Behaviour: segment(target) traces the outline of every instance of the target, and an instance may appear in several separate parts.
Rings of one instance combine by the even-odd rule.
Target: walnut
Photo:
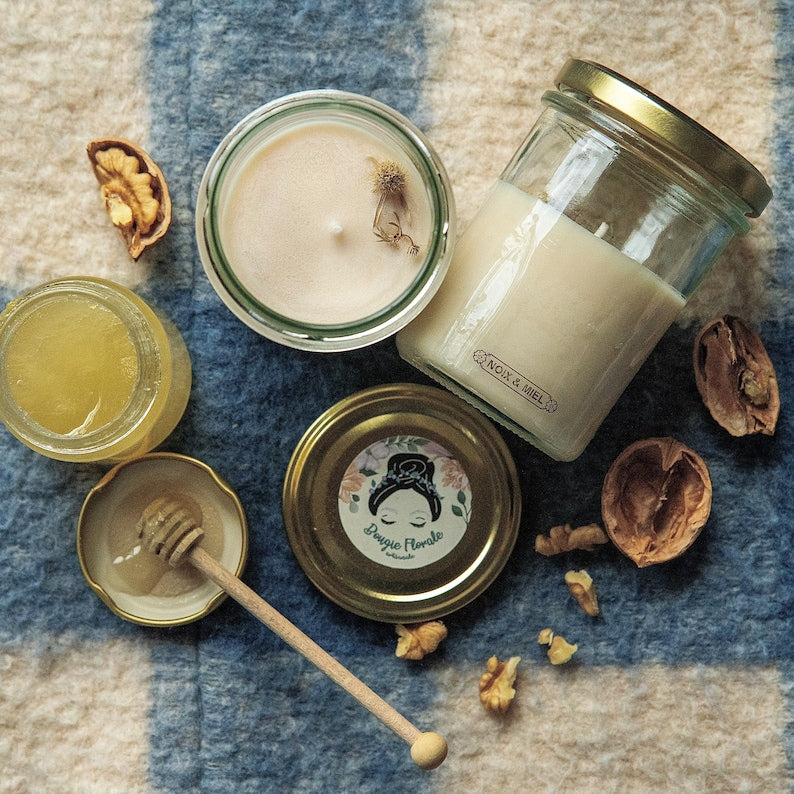
[[[485,709],[492,712],[506,712],[515,696],[516,692],[513,686],[516,676],[516,669],[521,657],[511,657],[507,662],[501,662],[494,656],[487,661],[487,672],[483,673],[479,680],[479,698]]]
[[[554,636],[553,632],[551,628],[543,628],[539,633],[537,642],[540,644],[550,645],[552,641]]]
[[[693,359],[696,385],[703,401],[716,422],[735,437],[758,433],[769,435],[774,434],[780,407],[779,393],[775,370],[760,338],[740,317],[725,315],[705,325],[694,342]]]
[[[443,622],[437,620],[428,622],[403,625],[398,623],[395,628],[399,637],[396,650],[396,657],[414,660],[422,659],[425,655],[433,652],[448,635],[447,629]]]
[[[565,581],[571,593],[585,612],[591,616],[597,616],[600,610],[598,605],[595,587],[593,580],[586,570],[575,571],[571,570],[565,574]]]
[[[586,525],[573,529],[569,523],[564,525],[554,527],[549,531],[549,536],[537,535],[535,541],[535,551],[545,556],[549,556],[573,550],[593,551],[596,545],[607,543],[609,538],[599,525],[595,524]]]
[[[554,665],[558,665],[567,663],[578,649],[578,645],[568,643],[562,636],[555,635],[550,627],[541,630],[538,636],[538,643],[548,645],[547,655],[550,661]]]
[[[142,149],[123,139],[100,139],[87,144],[87,153],[95,175],[101,187],[101,193],[108,216],[121,235],[132,258],[137,260],[144,250],[162,237],[167,230],[171,219],[171,203],[167,185],[160,169]]]
[[[567,663],[578,650],[578,645],[568,643],[561,635],[555,635],[552,639],[547,654],[552,665],[559,665]]]
[[[602,514],[606,530],[613,543],[640,568],[673,559],[688,549],[698,536],[710,513],[712,492],[712,485],[706,464],[696,453],[677,440],[670,438],[653,438],[636,442],[625,449],[615,460],[607,473],[602,490]]]

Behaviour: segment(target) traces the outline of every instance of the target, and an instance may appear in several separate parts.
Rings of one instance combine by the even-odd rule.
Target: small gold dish
[[[220,562],[239,577],[245,565],[248,547],[247,521],[240,501],[232,489],[206,464],[189,457],[172,453],[152,453],[119,464],[108,472],[89,493],[83,505],[77,526],[77,552],[83,574],[94,592],[119,617],[141,625],[165,627],[185,624],[205,616],[221,603],[226,595],[222,589],[190,567],[172,568],[154,555],[142,550],[137,540],[136,525],[145,507],[158,496],[176,496],[192,505],[206,532],[201,544]]]

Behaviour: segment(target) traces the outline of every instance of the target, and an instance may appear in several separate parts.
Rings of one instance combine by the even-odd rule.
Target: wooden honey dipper
[[[154,553],[175,567],[185,560],[218,585],[229,595],[332,680],[350,694],[383,723],[409,744],[412,761],[422,769],[430,770],[439,766],[447,756],[447,744],[443,737],[434,732],[422,732],[340,663],[270,605],[202,548],[199,542],[204,532],[187,509],[176,500],[160,497],[146,507],[137,525],[138,534],[147,550]]]

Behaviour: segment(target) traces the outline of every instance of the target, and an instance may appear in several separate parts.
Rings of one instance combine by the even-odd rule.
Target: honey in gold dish
[[[114,614],[132,622],[149,626],[175,626],[197,620],[215,609],[226,598],[223,589],[189,565],[172,566],[144,546],[145,538],[141,536],[146,511],[157,498],[180,504],[202,530],[201,547],[212,557],[237,576],[241,575],[247,556],[247,522],[241,502],[229,485],[206,464],[187,456],[164,452],[153,452],[118,463],[91,489],[84,502],[77,525],[77,553],[83,573],[90,587]]]
[[[32,289],[13,300],[0,315],[0,417],[11,433],[32,449],[48,457],[75,462],[117,461],[150,451],[170,434],[183,414],[189,396],[191,381],[190,359],[182,337],[170,321],[158,315],[136,293],[107,280],[84,277],[71,277],[51,281]]]

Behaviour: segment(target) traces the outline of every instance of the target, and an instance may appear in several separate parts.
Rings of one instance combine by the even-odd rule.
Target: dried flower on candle
[[[608,543],[608,537],[602,528],[596,524],[590,524],[573,529],[569,523],[564,525],[554,527],[549,531],[549,536],[537,535],[535,541],[535,551],[545,556],[549,556],[573,550],[593,551],[596,545]]]
[[[405,625],[397,624],[395,628],[399,638],[397,644],[396,657],[414,660],[420,660],[426,655],[435,651],[448,634],[446,627],[443,622],[437,620]]]
[[[600,610],[599,609],[595,587],[593,580],[586,570],[574,571],[572,570],[565,573],[565,582],[571,593],[585,612],[591,616],[597,616]]]
[[[397,210],[403,210],[406,205],[404,192],[407,185],[407,174],[400,164],[392,160],[380,161],[374,160],[373,183],[373,192],[380,194],[373,222],[373,231],[379,240],[395,247],[405,238],[409,244],[407,251],[410,256],[416,256],[419,251],[419,247],[410,236],[403,231]],[[384,229],[381,223],[382,214],[387,202],[391,202],[396,208],[393,213],[395,221],[390,221]],[[394,231],[389,231],[387,227],[393,227]]]
[[[699,333],[694,343],[693,358],[696,385],[702,399],[715,421],[732,435],[738,437],[758,433],[769,435],[774,433],[780,407],[779,393],[775,370],[760,337],[740,318],[728,314],[707,324]]]
[[[705,463],[694,451],[672,438],[653,438],[636,442],[625,449],[615,460],[606,475],[602,491],[602,514],[606,530],[613,543],[640,568],[673,559],[687,550],[698,536],[710,513],[712,489],[708,468]]]
[[[414,256],[418,254],[419,248],[414,242],[411,237],[403,232],[400,223],[399,218],[395,212],[395,220],[387,225],[394,227],[395,232],[386,232],[380,226],[374,229],[376,236],[382,241],[396,248],[401,240],[406,239],[409,241],[408,254]]]
[[[167,230],[171,220],[171,204],[167,185],[159,168],[144,151],[130,142],[120,139],[101,139],[88,144],[87,153],[95,175],[101,187],[102,196],[108,216],[121,235],[132,258],[137,259],[146,248],[161,238]]]
[[[483,706],[487,711],[503,713],[507,711],[516,693],[513,686],[516,676],[516,669],[521,657],[511,657],[507,662],[501,662],[494,656],[487,661],[486,672],[482,674],[479,680],[479,697]]]

